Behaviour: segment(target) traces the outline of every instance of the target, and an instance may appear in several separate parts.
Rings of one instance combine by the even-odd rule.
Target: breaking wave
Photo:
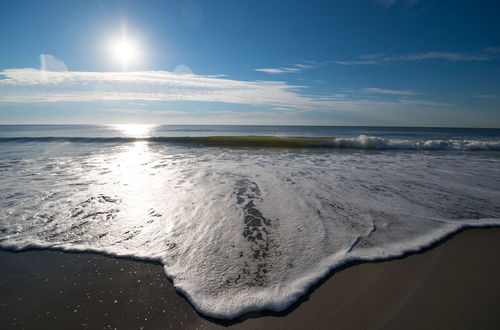
[[[415,140],[393,139],[361,135],[354,138],[337,138],[330,142],[326,143],[327,146],[338,148],[363,149],[388,150],[434,150],[457,151],[500,151],[500,141],[466,140]]]
[[[208,146],[236,148],[311,148],[354,149],[385,150],[432,150],[455,151],[500,151],[500,140],[442,139],[418,140],[385,138],[373,136],[360,135],[356,137],[291,137],[269,136],[209,136],[195,137],[191,136],[181,137],[1,137],[0,142],[63,142],[86,143],[121,143],[140,142],[169,143],[188,144],[199,147]]]

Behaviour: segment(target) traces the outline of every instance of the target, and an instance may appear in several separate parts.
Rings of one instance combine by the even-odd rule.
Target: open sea
[[[6,249],[48,248],[75,251],[90,251],[162,262],[167,275],[198,311],[210,317],[232,318],[249,311],[268,309],[278,311],[286,309],[329,272],[347,262],[389,259],[420,250],[463,228],[500,225],[500,129],[370,127],[252,126],[45,125],[0,125],[0,247]]]

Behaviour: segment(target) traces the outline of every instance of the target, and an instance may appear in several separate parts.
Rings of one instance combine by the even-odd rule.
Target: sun
[[[137,44],[133,41],[127,38],[123,38],[116,41],[111,45],[111,52],[114,59],[121,65],[122,69],[126,69],[128,66],[137,62],[139,53],[138,54],[138,49]]]

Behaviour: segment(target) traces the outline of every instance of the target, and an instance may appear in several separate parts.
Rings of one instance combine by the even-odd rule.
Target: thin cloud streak
[[[303,70],[299,68],[287,67],[282,67],[280,68],[259,68],[255,69],[255,71],[267,73],[272,74],[293,73],[300,72]]]
[[[353,60],[355,61],[335,61],[336,64],[345,65],[368,65],[379,64],[379,61],[369,60],[365,60],[359,61]]]
[[[404,90],[394,90],[378,88],[372,88],[374,87],[370,88],[363,88],[361,91],[364,93],[373,94],[394,95],[409,96],[422,94],[414,91]]]
[[[490,60],[494,58],[489,54],[472,54],[452,52],[427,52],[425,53],[418,53],[406,55],[394,58],[393,60],[398,61],[396,60],[405,61],[403,60],[412,61],[418,61],[440,59],[454,62],[459,61],[485,61]],[[391,60],[390,57],[386,59]]]
[[[254,69],[254,71],[267,73],[272,74],[296,73],[298,73],[308,69],[312,69],[320,67],[323,63],[313,61],[309,61],[306,63],[298,63],[287,67],[269,68],[258,68]]]
[[[488,61],[498,59],[500,58],[500,47],[488,47],[479,51],[467,53],[463,52],[448,52],[432,51],[399,55],[373,54],[367,54],[358,56],[358,59],[354,60],[340,60],[333,62],[342,65],[369,65],[384,64],[394,62],[421,62],[433,60],[440,60],[452,62],[475,61]]]
[[[155,110],[133,109],[106,109],[105,111],[109,112],[124,113],[138,115],[151,115],[155,116],[174,115],[185,115],[189,113],[184,111],[162,110]]]

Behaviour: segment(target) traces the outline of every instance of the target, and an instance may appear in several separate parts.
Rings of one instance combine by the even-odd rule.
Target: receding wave
[[[500,140],[485,140],[451,139],[445,140],[433,139],[425,140],[393,139],[371,136],[362,135],[355,137],[291,137],[269,136],[208,136],[196,137],[192,136],[178,137],[0,137],[0,142],[63,142],[86,143],[122,143],[139,142],[174,143],[191,144],[197,146],[231,147],[236,148],[243,147],[272,148],[317,148],[350,149],[389,150],[434,150],[457,151],[500,151]]]
[[[152,143],[128,143],[102,148],[103,144],[51,143],[14,143],[0,145],[0,248],[19,250],[34,248],[49,248],[76,251],[90,251],[161,262],[174,285],[200,313],[210,317],[233,318],[247,312],[266,309],[280,312],[288,307],[330,271],[350,262],[387,259],[420,250],[462,228],[500,225],[500,159],[494,153],[483,153],[479,158],[471,152],[365,152],[317,152],[311,149],[286,149],[270,152],[266,149],[245,149],[199,148],[181,145],[172,148]],[[339,138],[333,142],[347,141]]]

